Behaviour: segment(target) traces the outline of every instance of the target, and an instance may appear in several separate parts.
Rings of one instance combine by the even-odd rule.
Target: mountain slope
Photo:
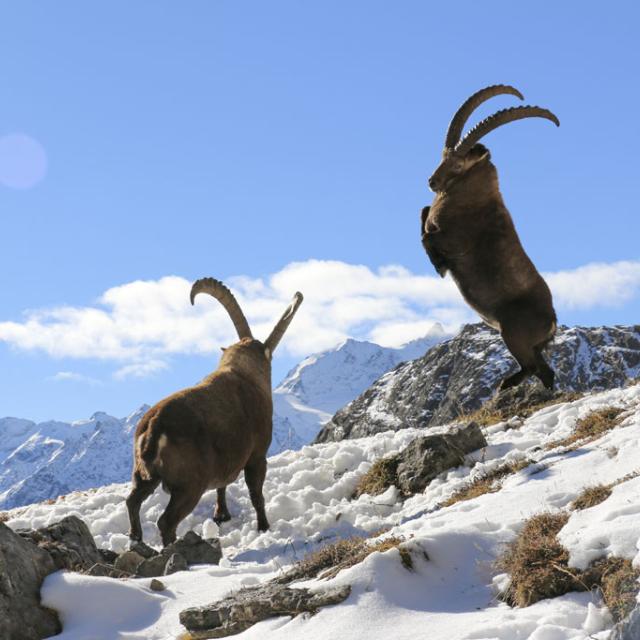
[[[39,424],[15,418],[0,418],[0,507],[5,509],[53,498],[74,491],[128,480],[131,472],[132,436],[138,421],[149,407],[145,405],[126,418],[119,419],[101,412],[95,413],[90,419],[71,423],[50,421]],[[274,391],[274,429],[270,455],[288,449],[297,449],[312,441],[322,426],[340,406],[353,399],[383,373],[400,362],[424,354],[429,347],[448,336],[437,325],[430,334],[401,348],[386,348],[367,342],[348,340],[335,348],[309,357],[292,370],[285,379]]]
[[[558,538],[568,551],[570,567],[583,568],[598,558],[613,556],[630,559],[640,567],[640,506],[637,500],[640,483],[637,444],[640,437],[640,385],[588,395],[573,402],[547,407],[526,419],[497,423],[485,429],[488,447],[469,456],[466,464],[442,473],[423,492],[403,501],[392,486],[383,495],[352,497],[355,486],[376,459],[401,451],[421,430],[408,428],[358,439],[312,445],[297,452],[288,451],[271,459],[265,488],[266,508],[273,528],[263,534],[255,531],[255,517],[244,481],[229,486],[228,497],[233,519],[219,528],[224,557],[219,567],[205,566],[162,577],[167,591],[151,593],[148,579],[119,580],[62,572],[47,577],[42,592],[43,604],[60,612],[65,625],[60,640],[100,637],[158,640],[183,634],[178,615],[181,610],[215,601],[234,591],[282,575],[283,569],[318,547],[354,535],[399,536],[414,565],[410,572],[402,565],[398,549],[370,555],[364,562],[345,568],[330,580],[312,579],[304,585],[316,590],[350,584],[351,596],[341,604],[320,610],[315,616],[269,618],[244,632],[242,638],[270,638],[283,640],[374,637],[413,640],[426,634],[432,640],[607,640],[613,622],[598,592],[570,593],[516,609],[495,597],[510,579],[496,570],[495,560],[515,538],[527,518],[545,512],[564,513],[569,517]],[[82,516],[100,545],[119,551],[127,547],[126,483],[68,496],[54,504],[38,504],[9,513],[8,525],[15,529],[45,526],[71,513]],[[570,451],[556,443],[572,434],[578,420],[607,407],[621,408],[620,423],[612,430]],[[493,492],[447,506],[447,500],[470,482],[508,463],[521,469],[508,475]],[[211,490],[181,525],[178,532],[211,530],[215,492]],[[167,502],[160,490],[142,506],[145,541],[158,547],[160,542],[155,521]],[[617,483],[602,503],[579,512],[570,506],[586,486]]]
[[[502,379],[517,366],[497,332],[482,324],[466,325],[457,336],[434,347],[423,357],[400,366],[384,375],[360,396],[335,414],[318,435],[319,442],[366,436],[389,429],[400,429],[408,427],[427,427],[448,422],[461,414],[477,409],[494,393]],[[640,375],[640,325],[591,328],[561,326],[547,353],[556,374],[556,389],[581,392],[619,387],[627,381]]]

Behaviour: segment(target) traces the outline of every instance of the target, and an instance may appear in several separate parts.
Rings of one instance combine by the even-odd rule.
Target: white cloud
[[[99,380],[76,372],[68,371],[61,371],[50,377],[50,379],[57,382],[62,382],[66,381],[79,382],[91,385],[97,385],[101,384]]]
[[[640,295],[640,261],[621,261],[614,263],[593,263],[583,266],[571,271],[563,271],[545,274],[547,280],[551,289],[557,306],[569,309],[587,309],[597,307],[611,307],[620,306]]]
[[[150,360],[143,362],[139,362],[126,365],[118,369],[113,375],[116,380],[122,380],[130,378],[145,378],[158,372],[167,369],[168,367],[167,363],[161,360]]]
[[[396,346],[422,335],[437,321],[450,330],[478,318],[464,302],[452,280],[430,275],[415,275],[402,266],[392,265],[377,269],[335,261],[309,260],[287,265],[281,270],[264,278],[238,276],[227,279],[247,317],[256,338],[265,339],[296,290],[303,291],[305,300],[278,350],[299,357],[332,346],[344,338],[353,337]],[[166,359],[174,354],[210,353],[235,341],[236,335],[228,316],[219,303],[207,296],[199,296],[194,307],[189,304],[190,282],[177,276],[168,276],[155,281],[136,281],[109,289],[92,306],[43,309],[26,312],[23,322],[0,322],[0,339],[18,349],[42,351],[54,357],[90,358],[116,362],[120,367],[113,376],[119,379],[149,375],[166,368]],[[640,295],[640,261],[607,264],[590,264],[573,270],[546,274],[558,309],[582,309],[623,304]]]

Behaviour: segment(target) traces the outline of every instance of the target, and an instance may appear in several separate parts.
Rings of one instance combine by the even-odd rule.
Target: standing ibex
[[[464,125],[473,111],[487,99],[500,94],[510,94],[524,99],[518,90],[508,85],[494,85],[474,93],[458,110],[449,125],[441,163],[429,180],[429,186],[436,194],[432,206],[423,208],[421,219],[422,242],[431,262],[442,277],[449,271],[466,301],[486,323],[500,331],[505,344],[522,369],[501,383],[502,389],[516,385],[529,375],[536,375],[548,389],[553,387],[554,373],[542,356],[543,350],[556,331],[556,317],[549,288],[523,249],[511,218],[500,194],[496,169],[491,162],[489,150],[477,141],[501,125],[524,118],[543,117],[559,125],[557,117],[548,110],[531,105],[501,110],[482,121],[460,140]]]
[[[127,498],[131,540],[141,541],[140,506],[161,482],[171,498],[158,523],[164,546],[175,540],[177,526],[194,508],[206,489],[217,488],[217,503],[214,515],[216,522],[230,520],[225,494],[226,488],[243,469],[251,500],[257,514],[258,530],[265,531],[270,527],[265,512],[262,490],[266,472],[266,455],[272,436],[271,357],[303,299],[302,294],[296,293],[293,300],[264,343],[254,339],[246,319],[234,296],[224,284],[212,278],[204,278],[195,282],[190,293],[191,304],[198,293],[207,293],[218,299],[230,316],[240,340],[224,350],[218,369],[197,385],[172,394],[148,410],[137,426],[134,442],[134,466],[131,492]]]

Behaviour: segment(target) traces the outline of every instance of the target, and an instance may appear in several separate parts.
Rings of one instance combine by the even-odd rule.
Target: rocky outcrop
[[[487,446],[486,440],[477,424],[471,423],[456,428],[445,434],[433,435],[416,438],[399,454],[399,461],[397,469],[397,486],[404,496],[423,492],[430,482],[441,473],[449,469],[464,464],[464,455]]]
[[[57,570],[54,561],[49,553],[13,531],[0,522],[0,638],[19,638],[23,640],[36,640],[55,635],[61,631],[61,626],[56,613],[40,605],[40,588],[45,576]]]
[[[103,556],[98,550],[88,527],[81,519],[75,516],[69,516],[50,526],[35,530],[18,531],[18,534],[29,540],[48,553],[52,559],[56,569],[65,569],[77,571],[87,570],[95,564],[103,561]]]
[[[336,587],[313,593],[307,588],[292,588],[274,582],[270,582],[265,585],[250,588],[237,592],[218,602],[207,606],[190,608],[180,612],[180,621],[188,630],[191,638],[195,639],[224,637],[241,633],[255,624],[272,617],[281,616],[294,616],[304,613],[315,613],[322,607],[341,603],[350,595],[350,586]]]
[[[433,347],[424,357],[400,365],[380,378],[360,396],[335,414],[315,439],[321,442],[368,436],[378,432],[413,427],[427,427],[452,421],[461,415],[477,409],[494,394],[501,380],[517,367],[497,332],[482,324],[466,325],[456,337]],[[620,387],[630,379],[640,375],[640,325],[626,327],[574,328],[560,327],[548,351],[548,357],[556,373],[556,389],[580,392]],[[539,387],[538,383],[532,382],[522,388]]]

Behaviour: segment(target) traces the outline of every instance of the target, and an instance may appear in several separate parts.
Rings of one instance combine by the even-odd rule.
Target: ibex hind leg
[[[263,494],[263,485],[266,474],[266,470],[267,464],[265,458],[247,464],[244,470],[245,479],[248,487],[251,500],[257,515],[257,527],[259,531],[265,531],[269,529],[269,523],[266,516],[265,505]]]
[[[132,489],[126,500],[126,503],[129,516],[130,526],[129,536],[132,541],[142,541],[142,530],[140,520],[140,511],[141,505],[155,490],[160,482],[160,478],[154,478],[146,480],[141,478],[139,474],[134,473],[132,480]]]
[[[217,489],[217,501],[214,513],[213,519],[216,524],[220,524],[223,522],[229,521],[231,519],[231,515],[228,509],[226,501],[226,487],[222,487]]]
[[[516,360],[520,366],[519,371],[503,380],[500,386],[500,391],[517,385],[529,376],[534,374],[537,370],[536,360],[533,348],[529,341],[528,336],[522,332],[516,330],[508,329],[503,328],[501,334],[507,348],[511,354]]]
[[[535,375],[547,389],[552,390],[554,385],[555,374],[552,368],[548,365],[543,356],[542,352],[546,345],[547,341],[544,343],[535,347],[534,350],[536,362],[536,370]]]
[[[165,510],[158,520],[158,527],[160,531],[163,544],[164,547],[175,541],[177,527],[182,520],[195,508],[203,492],[198,489],[195,490],[189,487],[174,487],[170,489],[171,496],[168,504]]]

